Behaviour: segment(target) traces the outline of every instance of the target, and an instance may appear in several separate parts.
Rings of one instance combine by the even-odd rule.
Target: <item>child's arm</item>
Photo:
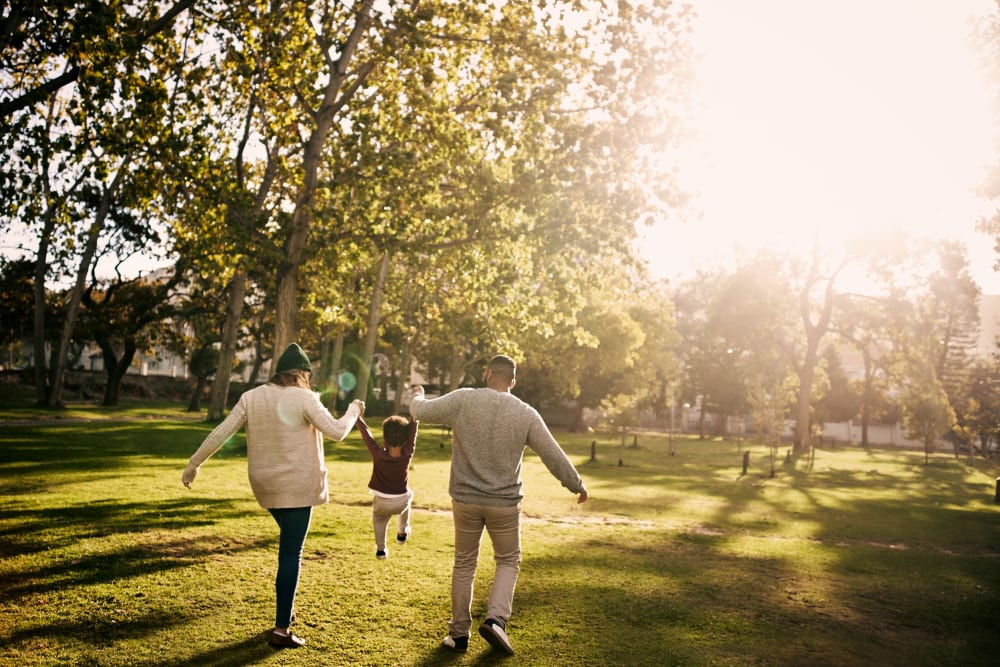
[[[403,451],[406,454],[410,454],[414,453],[419,421],[411,418],[408,427],[408,434],[406,443],[404,444]]]
[[[356,421],[357,428],[369,452],[374,456],[380,448],[373,438],[367,425],[363,418],[358,418],[357,423]]]

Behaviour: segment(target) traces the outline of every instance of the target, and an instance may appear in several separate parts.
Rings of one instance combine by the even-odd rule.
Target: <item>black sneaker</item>
[[[467,652],[469,638],[468,636],[458,637],[454,637],[450,635],[447,635],[442,642],[442,646],[454,652]]]
[[[488,617],[478,630],[481,636],[494,648],[510,655],[514,655],[514,650],[505,631],[505,625],[500,621]]]
[[[376,558],[381,560],[387,558],[387,554],[386,550],[377,550],[375,556],[376,554]]]

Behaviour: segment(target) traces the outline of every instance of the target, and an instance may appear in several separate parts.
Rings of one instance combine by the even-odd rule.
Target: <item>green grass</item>
[[[190,413],[186,411],[186,405],[174,401],[145,399],[126,396],[121,397],[118,406],[106,407],[100,405],[100,399],[83,400],[73,396],[65,398],[63,406],[58,408],[39,407],[36,403],[33,388],[24,385],[0,383],[0,424],[20,421],[99,420],[146,419],[164,419],[195,420],[204,418],[205,410],[198,413]]]
[[[811,463],[783,464],[772,479],[764,448],[751,446],[751,472],[741,477],[741,453],[736,443],[677,439],[671,456],[664,436],[640,435],[639,447],[621,449],[613,436],[557,434],[588,483],[592,499],[582,506],[548,474],[535,455],[526,456],[522,571],[509,630],[518,655],[503,660],[474,634],[468,655],[447,655],[437,646],[446,631],[453,540],[447,491],[449,441],[438,429],[422,428],[411,478],[415,496],[414,535],[404,547],[390,542],[388,561],[375,560],[367,485],[371,463],[356,434],[327,448],[332,503],[315,511],[300,580],[297,630],[309,643],[298,651],[273,651],[264,642],[272,620],[276,529],[250,495],[241,436],[209,461],[190,492],[179,484],[183,466],[210,427],[199,422],[128,420],[0,425],[0,664],[37,665],[636,665],[994,665],[1000,647],[1000,505],[994,504],[995,464],[936,455],[926,467],[921,452],[849,449],[819,450]],[[492,568],[491,551],[485,539],[473,613],[482,616]],[[597,438],[598,459],[589,462],[591,441]]]

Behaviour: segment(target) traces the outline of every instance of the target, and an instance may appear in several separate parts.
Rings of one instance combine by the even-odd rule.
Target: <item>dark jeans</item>
[[[268,509],[280,528],[277,576],[275,585],[276,591],[276,627],[289,627],[299,576],[300,565],[305,539],[310,526],[312,507],[294,508]]]

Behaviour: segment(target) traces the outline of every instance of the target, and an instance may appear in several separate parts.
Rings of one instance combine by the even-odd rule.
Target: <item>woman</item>
[[[270,512],[279,526],[279,548],[276,581],[276,621],[268,641],[272,646],[297,648],[306,642],[288,630],[294,616],[294,603],[304,542],[309,528],[313,507],[328,502],[327,473],[324,461],[323,434],[335,440],[343,440],[364,411],[364,401],[354,400],[342,418],[336,420],[323,405],[309,384],[312,368],[308,358],[299,345],[292,343],[279,358],[275,374],[268,383],[244,393],[226,419],[209,434],[192,457],[182,476],[183,485],[190,488],[202,464],[242,427],[246,425],[248,474],[252,490],[259,504]]]

